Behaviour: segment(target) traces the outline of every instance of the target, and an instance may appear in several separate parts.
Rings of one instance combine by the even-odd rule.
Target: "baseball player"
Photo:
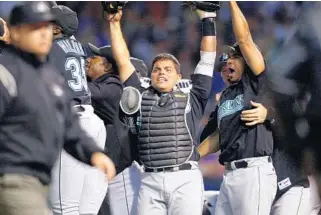
[[[136,158],[132,148],[130,131],[131,123],[129,118],[124,116],[119,119],[119,104],[123,88],[123,84],[119,80],[117,67],[112,56],[111,47],[107,46],[98,48],[89,43],[89,47],[94,52],[95,56],[88,58],[87,75],[93,80],[87,84],[91,92],[93,107],[98,116],[104,121],[106,128],[108,137],[106,142],[105,151],[115,164],[117,172],[117,176],[113,180],[109,182],[108,193],[108,201],[101,206],[100,214],[104,214],[108,207],[112,215],[120,214],[125,215],[135,214],[139,188],[140,188],[140,168],[136,162],[132,164],[133,160]],[[147,73],[147,67],[141,60],[131,57],[131,61],[137,71],[141,74]]]
[[[318,2],[304,2],[301,7],[301,11],[292,34],[285,41],[279,48],[277,52],[277,58],[269,62],[271,72],[269,76],[270,90],[275,93],[274,101],[278,115],[281,123],[277,123],[277,135],[287,152],[297,163],[315,177],[320,190],[320,184],[318,181],[321,172],[320,141],[321,137],[320,129],[321,116],[320,112],[321,106],[321,81],[320,70],[321,50],[319,45],[321,36],[318,23],[321,17],[321,4]],[[308,101],[305,109],[298,109],[297,104],[306,99],[305,94],[310,94],[310,98]],[[290,105],[284,105],[285,102]]]
[[[9,21],[9,28],[11,36],[11,45],[7,45],[0,56],[0,137],[1,141],[0,148],[0,215],[48,215],[49,211],[46,202],[49,184],[51,180],[51,170],[62,148],[80,161],[95,166],[108,173],[110,180],[115,174],[115,169],[112,162],[94,142],[81,130],[76,114],[71,110],[69,98],[66,93],[67,85],[63,78],[52,65],[47,62],[47,57],[52,44],[52,26],[51,21],[55,19],[45,2],[26,2],[15,6],[12,10]]]
[[[309,181],[307,175],[301,172],[301,171],[294,163],[289,156],[285,153],[284,149],[281,144],[278,144],[278,139],[274,137],[274,149],[272,157],[277,176],[277,190],[275,198],[272,206],[270,215],[279,215],[292,214],[303,215],[310,214],[311,208],[310,199],[310,194]],[[254,108],[250,110],[246,110],[242,112],[241,119],[243,121],[248,125],[254,125],[258,124],[263,123],[270,127],[273,132],[275,124],[279,121],[276,118],[274,108],[269,108],[269,110],[259,103],[253,104]],[[267,106],[269,102],[263,101]],[[270,99],[267,96],[266,99]]]
[[[91,98],[86,79],[85,64],[86,53],[81,43],[74,39],[69,38],[77,32],[78,24],[77,14],[66,6],[55,6],[51,9],[57,18],[54,23],[54,27],[53,31],[54,39],[53,46],[49,58],[62,74],[67,82],[69,87],[69,92],[73,107],[80,119],[80,124],[84,131],[96,141],[96,145],[102,149],[104,148],[106,137],[106,130],[103,122],[94,112],[91,102]],[[68,214],[72,215],[85,214],[97,214],[107,191],[108,183],[104,178],[102,174],[95,169],[81,164],[70,156],[65,151],[61,151],[61,155],[53,172],[53,181],[51,187],[51,201],[54,214]]]
[[[293,164],[279,144],[275,143],[275,147],[272,158],[273,160],[273,164],[276,170],[278,182],[277,191],[271,211],[271,215],[295,214],[302,215],[308,214],[311,210],[310,203],[309,205],[310,195],[309,182],[307,176],[301,173],[299,169]],[[246,125],[251,126],[264,123],[272,129],[272,127],[275,123],[275,114],[272,107],[268,111],[261,103],[253,103],[253,109],[242,111],[241,118],[242,121],[246,122]],[[212,137],[202,142],[198,149],[202,157],[205,156],[216,151],[219,146],[219,139],[212,134]],[[217,69],[221,71],[222,76],[225,83],[228,84],[227,80],[228,68],[227,64],[228,58],[227,54],[223,53],[219,59],[219,64]],[[207,126],[206,130],[209,130]],[[263,101],[267,103],[269,102]]]
[[[266,79],[264,59],[258,48],[254,43],[251,36],[247,22],[235,1],[230,1],[229,4],[232,17],[233,28],[237,43],[230,47],[228,51],[227,67],[222,73],[224,82],[227,83],[227,87],[222,93],[220,97],[220,101],[212,115],[208,125],[204,132],[203,136],[219,140],[219,144],[215,144],[214,151],[222,150],[218,160],[226,168],[217,201],[215,215],[230,215],[237,214],[258,215],[269,214],[275,196],[277,180],[271,157],[273,150],[273,141],[272,132],[263,124],[253,125],[249,126],[245,123],[241,121],[241,114],[243,110],[251,109],[260,99],[267,92],[266,87],[267,83]]]
[[[139,160],[144,165],[137,207],[139,215],[160,214],[178,215],[195,214],[201,215],[203,206],[203,183],[202,176],[197,163],[199,157],[194,144],[198,131],[198,127],[206,105],[211,89],[211,85],[216,52],[215,9],[211,12],[207,13],[197,10],[202,22],[201,59],[195,70],[192,80],[192,89],[186,92],[181,91],[176,85],[181,78],[179,61],[172,55],[165,53],[155,57],[152,65],[151,78],[151,85],[146,88],[141,87],[141,83],[136,74],[135,69],[130,60],[130,56],[120,28],[120,22],[122,15],[121,9],[115,14],[108,15],[112,51],[119,71],[120,80],[125,84],[121,105],[122,110],[126,113],[134,116],[137,132]]]

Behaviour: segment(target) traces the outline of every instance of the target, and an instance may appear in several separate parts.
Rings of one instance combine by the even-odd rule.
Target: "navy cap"
[[[220,56],[216,66],[215,67],[215,71],[217,72],[221,72],[222,67],[227,63],[229,57],[228,54],[224,53],[223,52]]]
[[[93,54],[105,57],[105,58],[117,68],[115,59],[113,57],[112,51],[110,45],[101,47],[99,48],[94,45],[90,43],[88,43],[88,45]],[[148,73],[148,69],[146,65],[143,61],[144,60],[137,59],[139,58],[130,57],[130,60],[133,65],[138,73],[143,77],[147,77]]]
[[[94,45],[90,43],[88,43],[88,46],[94,55],[97,55],[105,57],[109,62],[115,65],[116,65],[116,62],[113,57],[112,53],[111,46],[107,45],[109,46],[104,46],[99,48]]]
[[[49,7],[45,2],[41,1],[37,2],[25,2],[21,4],[16,5],[12,10],[10,14],[9,23],[10,26],[15,26],[23,24],[32,24],[42,22],[48,22],[53,21],[55,17],[52,13]]]
[[[77,13],[69,8],[69,7],[61,5],[57,5],[52,7],[52,13],[54,14],[56,18],[54,22],[56,25],[60,26],[63,32],[63,34],[69,37],[73,35],[77,32],[78,26],[78,22]]]

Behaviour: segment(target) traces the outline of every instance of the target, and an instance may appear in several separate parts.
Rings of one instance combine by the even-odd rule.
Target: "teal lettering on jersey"
[[[242,94],[240,95],[238,95],[235,99],[231,100],[227,100],[225,101],[221,104],[219,104],[217,119],[218,121],[218,127],[220,126],[220,122],[223,117],[233,114],[243,109],[244,105],[244,95]]]

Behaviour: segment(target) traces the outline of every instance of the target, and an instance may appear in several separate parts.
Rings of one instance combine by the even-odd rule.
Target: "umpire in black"
[[[47,63],[47,56],[52,44],[52,26],[49,22],[55,19],[45,2],[28,2],[14,7],[10,16],[9,26],[12,46],[7,46],[0,57],[0,170],[0,214],[13,215],[45,215],[49,213],[46,203],[46,197],[52,168],[62,147],[73,156],[84,163],[95,166],[107,173],[110,179],[114,176],[115,170],[112,162],[93,142],[80,128],[76,114],[72,112],[66,93],[67,87],[58,72]]]

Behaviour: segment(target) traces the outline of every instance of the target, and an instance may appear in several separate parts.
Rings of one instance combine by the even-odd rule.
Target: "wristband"
[[[202,21],[202,36],[216,36],[216,29],[215,18],[211,17],[212,18],[203,18]]]

